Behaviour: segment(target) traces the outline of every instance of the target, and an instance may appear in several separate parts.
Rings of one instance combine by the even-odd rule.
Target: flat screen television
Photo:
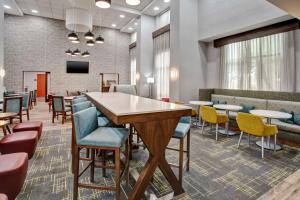
[[[67,73],[89,73],[89,62],[75,61],[67,61],[66,65],[66,69]]]

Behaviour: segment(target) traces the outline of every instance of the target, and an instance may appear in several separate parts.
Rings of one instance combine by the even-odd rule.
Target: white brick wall
[[[24,17],[18,17],[6,14],[4,30],[5,34],[4,45],[4,64],[6,72],[5,80],[5,86],[10,90],[18,91],[22,90],[22,71],[51,71],[51,82],[50,91],[57,92],[64,92],[67,90],[80,90],[99,91],[100,85],[100,73],[113,72],[120,73],[120,84],[126,84],[130,83],[130,71],[128,46],[130,42],[130,35],[122,33],[118,30],[106,28],[101,28],[101,33],[105,40],[105,44],[97,44],[93,47],[87,47],[82,34],[80,37],[82,42],[79,44],[73,44],[68,41],[67,37],[68,31],[65,27],[64,21],[50,19],[39,17],[25,15]],[[66,60],[89,61],[90,63],[89,74],[66,74]],[[85,58],[72,58],[64,53],[69,48],[72,50],[78,48],[82,51],[88,50],[92,56]],[[96,28],[95,34],[99,32]]]

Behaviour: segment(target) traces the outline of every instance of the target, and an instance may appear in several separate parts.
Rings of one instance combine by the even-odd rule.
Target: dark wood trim
[[[129,50],[136,47],[137,43],[136,45],[136,42],[132,43],[129,45]]]
[[[152,38],[155,38],[165,33],[170,31],[170,24],[167,25],[157,30],[152,33]]]
[[[300,28],[300,21],[297,19],[293,19],[274,24],[260,28],[252,30],[237,34],[222,38],[214,40],[214,47],[216,48],[229,44],[253,39],[267,36],[279,33],[291,31],[295,30]]]

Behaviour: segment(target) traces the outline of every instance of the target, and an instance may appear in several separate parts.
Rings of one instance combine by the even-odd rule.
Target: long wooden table
[[[92,92],[86,94],[89,100],[111,120],[117,125],[130,124],[134,127],[143,141],[149,152],[149,157],[135,185],[132,193],[129,198],[131,200],[139,200],[147,187],[157,167],[158,166],[174,190],[174,196],[184,193],[182,186],[173,172],[166,160],[165,155],[165,150],[173,135],[178,122],[181,116],[190,116],[192,111],[190,107],[155,100],[121,93],[110,93]]]

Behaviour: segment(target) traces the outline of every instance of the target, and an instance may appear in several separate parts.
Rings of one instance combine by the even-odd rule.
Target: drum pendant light
[[[100,34],[99,37],[96,38],[95,42],[98,43],[102,43],[100,44],[104,43],[104,39]]]
[[[87,31],[89,32],[85,33],[85,36],[84,34],[85,39],[89,40],[93,40],[94,39],[94,35],[91,31]]]
[[[95,0],[95,3],[97,7],[105,9],[110,8],[111,4],[111,0]]]

